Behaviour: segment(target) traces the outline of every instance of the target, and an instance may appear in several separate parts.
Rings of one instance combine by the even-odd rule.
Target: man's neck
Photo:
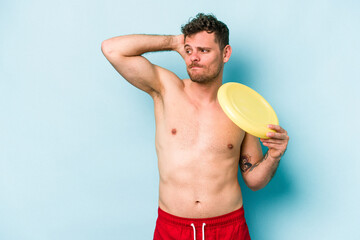
[[[196,105],[200,106],[204,106],[211,105],[217,102],[217,93],[219,88],[222,84],[222,78],[219,78],[209,83],[205,84],[198,83],[190,80],[189,79],[188,90],[187,88],[190,97],[194,102]]]

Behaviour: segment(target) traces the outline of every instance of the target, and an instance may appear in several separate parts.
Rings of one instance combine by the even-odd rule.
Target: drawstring
[[[191,226],[193,227],[194,236],[194,240],[196,240],[196,232],[194,224],[192,222]]]
[[[204,223],[203,222],[202,229],[202,239],[205,240],[204,228],[206,224]],[[196,231],[195,226],[192,222],[191,226],[193,227],[194,236],[194,240],[196,240]]]
[[[202,234],[203,240],[205,240],[205,235],[204,228],[206,224],[204,223],[203,222],[202,230]]]

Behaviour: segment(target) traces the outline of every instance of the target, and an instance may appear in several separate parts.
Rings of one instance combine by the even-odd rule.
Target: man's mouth
[[[202,68],[202,66],[200,65],[190,65],[189,68],[194,69],[198,68]]]

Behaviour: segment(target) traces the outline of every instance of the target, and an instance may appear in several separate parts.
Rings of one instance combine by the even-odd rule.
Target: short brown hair
[[[184,40],[187,36],[203,31],[205,31],[209,33],[215,33],[215,40],[219,45],[220,49],[223,50],[225,46],[229,44],[229,31],[228,27],[224,23],[220,21],[212,14],[205,15],[204,13],[200,13],[194,18],[190,20],[187,24],[182,26],[181,30],[184,35]]]

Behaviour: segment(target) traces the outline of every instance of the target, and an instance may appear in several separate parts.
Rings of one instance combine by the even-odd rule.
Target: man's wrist
[[[184,53],[184,37],[181,33],[181,35],[173,35],[172,38],[172,48],[173,50],[178,52],[183,58],[184,56],[183,57]]]
[[[280,161],[281,157],[272,157],[267,151],[266,156],[267,154],[267,159],[272,162],[278,164]]]

